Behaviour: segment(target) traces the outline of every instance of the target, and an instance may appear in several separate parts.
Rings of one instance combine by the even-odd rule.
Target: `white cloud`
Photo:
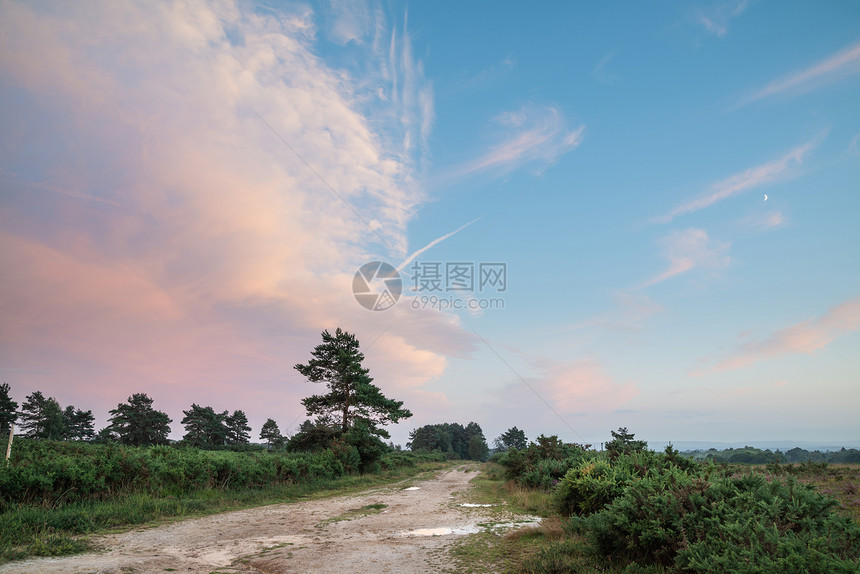
[[[832,343],[836,339],[860,328],[860,297],[855,297],[832,308],[823,314],[778,330],[761,340],[746,342],[740,345],[718,363],[713,370],[718,372],[745,367],[756,362],[790,354],[806,354],[810,355]]]
[[[340,326],[370,340],[389,322],[383,345],[374,352],[397,349],[399,372],[381,361],[374,375],[383,387],[402,384],[412,398],[445,367],[444,354],[468,353],[470,346],[458,323],[440,312],[417,318],[366,312],[354,300],[350,288],[354,270],[381,250],[375,233],[316,176],[315,171],[385,237],[392,258],[408,254],[406,228],[424,194],[419,185],[422,147],[403,143],[423,141],[432,123],[433,91],[410,52],[407,36],[374,19],[367,43],[348,41],[368,70],[330,69],[315,52],[315,16],[303,7],[272,14],[227,1],[214,4],[152,3],[108,3],[95,10],[84,4],[35,5],[8,1],[0,6],[0,89],[28,94],[3,109],[13,130],[0,134],[8,183],[1,210],[3,266],[16,271],[0,288],[4,328],[0,335],[0,366],[35,372],[11,382],[17,388],[37,389],[103,414],[132,392],[147,391],[176,418],[179,409],[204,399],[217,408],[245,408],[252,420],[302,411],[297,400],[309,392],[293,368],[318,343],[320,330]],[[257,113],[314,168],[310,170],[257,117]],[[36,186],[53,194],[11,193],[13,189]],[[380,49],[377,36],[390,37],[392,50]],[[380,85],[391,94],[390,103],[375,97]]]
[[[616,50],[605,55],[594,67],[592,71],[592,75],[598,82],[611,85],[617,83],[620,78],[620,76],[607,71],[607,66],[617,53]]]
[[[502,128],[494,139],[499,142],[481,155],[452,168],[446,177],[454,179],[478,173],[491,172],[495,175],[504,175],[528,163],[536,161],[549,162],[557,160],[560,155],[580,145],[584,139],[585,125],[570,130],[563,115],[558,109],[551,107],[538,107],[530,105],[498,114],[494,119],[496,124]]]
[[[721,38],[725,37],[728,31],[729,24],[732,19],[741,16],[748,6],[748,0],[742,0],[738,2],[719,4],[706,10],[702,10],[698,16],[698,23],[705,27],[708,32]]]
[[[742,223],[746,226],[761,231],[779,228],[784,226],[787,224],[787,220],[784,214],[780,211],[773,211],[745,219]]]
[[[705,193],[699,197],[679,205],[663,216],[652,218],[652,223],[668,223],[678,216],[688,214],[703,209],[721,201],[756,188],[779,180],[789,175],[791,168],[802,164],[808,155],[819,145],[826,135],[826,132],[793,149],[777,160],[750,168],[711,185]]]
[[[642,285],[642,287],[648,287],[694,269],[718,270],[724,268],[730,264],[731,260],[727,253],[731,244],[725,242],[719,242],[712,240],[704,230],[692,228],[682,231],[675,231],[660,241],[664,257],[670,261],[667,269]]]
[[[740,105],[745,105],[766,98],[785,93],[798,93],[813,90],[826,84],[860,72],[860,42],[848,47],[841,51],[804,69],[795,72],[771,82],[762,88],[756,90],[741,100]]]

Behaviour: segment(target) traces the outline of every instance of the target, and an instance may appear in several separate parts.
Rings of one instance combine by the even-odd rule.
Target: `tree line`
[[[445,423],[425,425],[410,432],[407,447],[414,451],[439,452],[446,455],[450,459],[468,459],[485,461],[489,454],[489,448],[480,425],[474,422],[469,422],[465,427],[458,423]]]
[[[322,331],[322,342],[313,349],[309,360],[294,367],[308,382],[325,385],[327,392],[306,397],[301,401],[308,417],[291,437],[284,436],[273,419],[267,419],[258,435],[271,448],[300,452],[309,452],[330,449],[347,457],[363,470],[370,469],[390,447],[384,443],[391,435],[382,427],[412,417],[412,412],[403,407],[403,402],[386,397],[370,376],[356,336],[339,328],[333,333]],[[107,426],[96,432],[92,410],[83,411],[71,405],[63,409],[54,397],[45,397],[39,390],[29,395],[20,407],[9,395],[9,385],[5,383],[0,386],[0,430],[8,432],[10,425],[18,421],[25,437],[36,439],[106,442],[111,441],[133,446],[168,445],[172,420],[166,413],[153,407],[153,399],[143,393],[135,393],[111,410]],[[193,403],[179,423],[186,429],[181,443],[202,448],[249,445],[251,436],[247,417],[242,410],[217,412],[213,407]],[[489,451],[481,427],[473,421],[464,427],[456,422],[422,427],[410,433],[410,446],[415,450],[438,451],[464,459],[486,460]]]
[[[153,408],[153,400],[144,393],[136,393],[110,411],[108,425],[95,432],[93,411],[77,409],[72,404],[63,409],[55,397],[45,397],[41,391],[36,391],[27,396],[20,409],[18,403],[10,398],[10,385],[3,383],[0,387],[0,432],[5,436],[12,424],[18,424],[24,436],[32,439],[103,442],[112,441],[133,446],[151,446],[169,443],[170,425],[173,421],[165,412]],[[182,411],[185,416],[180,421],[186,432],[181,441],[191,446],[204,447],[250,444],[251,435],[247,417],[242,410],[217,412],[210,406],[200,406],[193,402],[190,408]],[[274,420],[268,419],[261,433],[261,438],[271,443],[277,443],[281,435]]]
[[[742,448],[730,448],[722,450],[715,449],[686,451],[681,454],[697,460],[706,460],[719,463],[758,464],[781,463],[802,463],[807,462],[836,464],[849,463],[860,463],[860,450],[852,448],[848,449],[844,447],[836,451],[811,451],[798,447],[791,448],[783,452],[778,449],[774,451],[746,446]]]

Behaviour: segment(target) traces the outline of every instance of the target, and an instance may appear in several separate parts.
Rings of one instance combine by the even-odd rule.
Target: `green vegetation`
[[[626,429],[619,429],[607,452],[596,452],[580,445],[563,444],[554,437],[541,437],[524,450],[509,450],[493,457],[504,469],[510,484],[549,494],[555,513],[560,517],[563,535],[524,560],[512,569],[525,572],[695,572],[708,573],[857,572],[860,567],[860,526],[844,503],[830,496],[832,489],[820,490],[800,480],[800,467],[769,464],[764,470],[747,467],[742,473],[735,467],[697,462],[668,447],[664,453],[651,452]],[[856,469],[832,472],[825,466],[806,465],[807,481],[818,483],[828,474],[832,484],[845,483],[844,497],[856,495]],[[519,556],[529,551],[513,546]]]
[[[505,468],[493,462],[487,462],[480,473],[471,481],[469,490],[462,495],[462,500],[477,504],[490,504],[494,506],[481,509],[481,514],[490,513],[493,517],[490,522],[509,522],[512,512],[516,515],[528,514],[544,518],[539,526],[498,532],[487,530],[456,540],[450,551],[457,572],[515,572],[520,570],[524,562],[534,555],[537,549],[544,545],[562,540],[564,536],[560,519],[554,515],[550,494],[540,490],[522,487],[512,480],[506,480]]]
[[[494,442],[494,447],[500,451],[511,449],[525,449],[528,445],[528,440],[524,432],[515,426],[509,429],[496,438]]]
[[[764,450],[749,446],[743,448],[719,450],[715,449],[686,451],[681,454],[697,460],[704,461],[712,461],[718,463],[747,464],[790,463],[817,462],[834,464],[860,463],[860,450],[843,448],[838,451],[810,451],[797,447],[788,450],[784,453],[779,450],[773,451],[768,449]]]
[[[323,343],[315,347],[308,363],[295,365],[295,369],[313,383],[325,383],[329,392],[324,395],[313,395],[302,400],[309,416],[315,416],[326,423],[339,423],[341,432],[345,434],[352,428],[360,427],[371,436],[390,438],[388,433],[380,426],[411,417],[412,413],[403,407],[403,402],[387,399],[373,382],[368,370],[361,365],[365,357],[359,350],[359,342],[354,335],[338,328],[333,336],[327,330],[322,332]]]
[[[260,439],[265,440],[270,450],[272,447],[282,447],[285,442],[285,438],[282,436],[277,424],[273,419],[268,418],[261,428]]]
[[[0,435],[5,438],[9,431],[10,425],[14,424],[17,419],[18,415],[17,409],[19,404],[16,401],[12,400],[9,394],[10,388],[10,384],[3,382],[0,386]]]
[[[445,423],[422,426],[410,432],[407,447],[416,452],[435,452],[444,454],[451,460],[465,459],[483,461],[487,460],[489,453],[489,448],[480,425],[474,422],[469,422],[465,427],[458,423]]]
[[[139,446],[165,444],[169,442],[168,438],[171,420],[166,413],[157,410],[152,407],[154,401],[144,393],[136,393],[129,397],[126,403],[120,403],[117,408],[110,411],[110,425],[98,433],[102,440],[115,440],[127,445]]]
[[[347,521],[382,512],[388,505],[381,503],[373,503],[357,508],[348,510],[342,514],[332,518],[325,520],[322,524],[345,521]]]
[[[331,450],[314,453],[229,452],[170,446],[136,447],[113,444],[105,445],[19,439],[9,466],[0,467],[0,559],[7,560],[33,555],[46,556],[79,552],[88,546],[78,537],[107,529],[174,517],[183,517],[269,503],[290,501],[326,489],[367,486],[417,473],[443,461],[445,457],[394,452],[383,455],[379,462],[385,474],[360,476],[348,474],[355,469]]]
[[[314,421],[306,421],[287,445],[288,450],[295,452],[316,452],[326,449],[333,451],[349,465],[358,467],[361,472],[372,472],[378,468],[380,459],[389,449],[380,438],[391,438],[383,426],[411,417],[412,413],[401,402],[385,397],[369,375],[369,370],[361,366],[365,356],[360,352],[358,339],[352,334],[338,328],[333,336],[327,330],[322,332],[323,343],[315,347],[307,364],[295,364],[295,369],[313,383],[324,383],[329,391],[323,395],[313,395],[301,400],[309,417],[315,417]]]

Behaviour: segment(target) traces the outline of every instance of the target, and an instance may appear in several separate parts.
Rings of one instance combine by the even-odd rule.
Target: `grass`
[[[381,503],[373,503],[359,508],[347,510],[345,513],[325,520],[318,525],[320,526],[324,526],[331,523],[353,520],[382,512],[388,505]]]
[[[486,463],[478,476],[471,481],[472,488],[461,497],[471,503],[497,505],[480,510],[501,513],[533,514],[544,517],[540,527],[521,529],[501,535],[490,532],[484,532],[466,537],[454,543],[449,550],[459,572],[517,572],[531,574],[543,574],[567,572],[601,572],[622,574],[627,564],[613,564],[610,559],[587,552],[585,537],[563,531],[563,519],[553,512],[550,493],[524,488],[504,479],[504,468],[492,463]],[[810,465],[801,470],[795,465],[795,471],[800,481],[815,485],[819,492],[834,497],[840,504],[841,512],[860,521],[860,465],[831,465],[824,467]],[[666,571],[661,566],[643,567],[635,571],[644,574],[660,574]],[[748,471],[749,467],[735,465],[730,469],[740,473]],[[768,468],[756,467],[757,472],[768,475]]]
[[[459,539],[449,548],[450,556],[454,561],[456,572],[521,572],[523,564],[543,546],[561,540],[564,536],[560,519],[552,513],[549,493],[525,489],[505,480],[503,467],[494,463],[484,463],[479,474],[470,481],[471,488],[460,496],[463,501],[476,504],[490,504],[495,505],[478,509],[483,513],[489,512],[499,518],[501,522],[508,522],[512,514],[517,515],[528,514],[543,517],[540,526],[523,528],[506,532],[485,531]]]
[[[758,471],[766,475],[781,467],[781,472],[788,474],[796,474],[799,481],[809,484],[814,485],[819,492],[835,499],[839,502],[839,511],[860,523],[860,464],[828,464],[824,466],[814,464],[802,465],[784,465],[764,467],[756,467]]]
[[[181,498],[170,496],[153,498],[146,494],[134,493],[103,501],[77,502],[50,506],[7,504],[0,516],[0,563],[36,556],[57,556],[78,553],[94,549],[93,535],[128,530],[133,527],[154,526],[178,520],[229,511],[280,503],[285,503],[343,495],[430,474],[450,464],[425,462],[413,467],[404,467],[375,474],[345,476],[337,479],[316,481],[296,484],[282,484],[256,489],[235,490],[211,488],[194,491]]]

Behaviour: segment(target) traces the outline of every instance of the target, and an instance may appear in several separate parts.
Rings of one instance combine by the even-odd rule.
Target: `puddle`
[[[477,534],[481,529],[476,525],[468,525],[461,527],[450,527],[428,528],[418,529],[401,533],[401,536],[407,537],[414,536],[441,536],[454,534],[455,535]]]
[[[408,491],[420,490],[420,487],[414,486],[410,487],[408,487],[403,489],[403,490]]]
[[[462,526],[450,527],[424,528],[401,532],[400,537],[442,536],[451,535],[466,535],[478,533],[482,531],[493,532],[504,530],[528,527],[536,527],[540,525],[541,517],[526,516],[524,520],[513,522],[487,523],[479,523]]]

